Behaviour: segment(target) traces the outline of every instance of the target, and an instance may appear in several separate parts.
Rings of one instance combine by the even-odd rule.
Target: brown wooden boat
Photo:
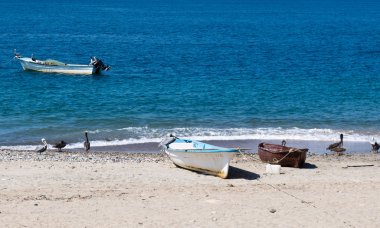
[[[299,168],[303,167],[306,159],[306,155],[309,149],[301,149],[290,147],[285,146],[286,142],[283,141],[283,145],[272,144],[266,143],[260,143],[258,146],[258,154],[261,160],[268,163],[273,164],[278,164],[284,167],[292,167]]]

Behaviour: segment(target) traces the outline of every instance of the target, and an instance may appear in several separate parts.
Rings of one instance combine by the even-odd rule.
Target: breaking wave
[[[340,132],[344,134],[346,142],[367,142],[373,139],[380,140],[380,132],[363,132],[351,130],[314,129],[288,128],[289,129],[279,128],[257,128],[253,129],[245,128],[231,128],[227,129],[205,128],[174,128],[170,129],[141,127],[129,127],[114,130],[106,129],[101,130],[89,131],[90,138],[92,147],[109,146],[116,146],[132,144],[155,143],[160,142],[163,137],[169,133],[173,133],[179,137],[191,138],[197,140],[258,140],[293,140],[316,141],[338,141]],[[10,146],[0,146],[0,149],[15,150],[35,150],[40,146],[36,145],[12,145]],[[67,149],[83,148],[83,143],[82,139],[71,139],[66,147]],[[52,148],[51,143],[48,147]]]

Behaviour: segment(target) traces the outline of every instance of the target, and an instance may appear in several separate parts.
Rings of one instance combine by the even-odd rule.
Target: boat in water
[[[20,55],[15,53],[15,58],[19,60],[23,69],[26,70],[36,71],[40,72],[49,73],[72,74],[81,74],[85,75],[98,74],[102,71],[106,71],[110,69],[110,66],[104,64],[103,61],[95,57],[91,57],[89,65],[73,64],[68,64],[55,60],[50,59],[44,60],[40,60],[36,59],[32,56],[31,58],[27,57],[24,57]]]
[[[290,147],[285,146],[286,142],[284,140],[282,144],[283,145],[264,143],[260,143],[258,146],[258,154],[261,160],[264,162],[272,164],[278,164],[284,167],[292,167],[299,168],[303,167],[306,159],[306,155],[309,149],[301,149]]]
[[[183,139],[170,135],[163,140],[160,144],[161,149],[165,152],[176,166],[183,168],[224,178],[228,178],[229,165],[230,161],[235,155],[239,150],[237,149],[220,147],[189,139]]]

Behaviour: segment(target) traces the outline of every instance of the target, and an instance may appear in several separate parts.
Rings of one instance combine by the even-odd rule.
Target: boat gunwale
[[[167,145],[167,148],[165,148],[169,151],[175,152],[190,153],[235,153],[239,152],[239,150],[234,148],[228,148],[216,146],[202,142],[194,140],[180,138],[176,138],[176,140]],[[182,143],[182,142],[191,144],[196,143],[194,144],[198,144],[209,147],[211,148],[199,148],[179,149],[174,149],[169,147],[169,145],[176,142],[178,143]]]
[[[90,64],[87,65],[83,64],[79,64],[63,63],[65,65],[55,65],[45,64],[46,60],[39,60],[33,61],[32,58],[26,57],[16,57],[18,60],[23,61],[25,62],[34,64],[46,67],[71,67],[69,66],[78,67],[89,67],[93,68],[94,66]],[[40,62],[37,62],[38,61]]]
[[[300,153],[304,153],[308,152],[308,149],[306,148],[301,149],[293,147],[288,147],[280,145],[267,143],[260,143],[258,147],[260,149],[270,153],[276,154],[285,153],[289,153],[291,149],[295,150],[290,153],[295,153],[299,152]],[[264,146],[267,145],[272,146],[276,148],[281,149],[281,152],[280,150],[276,151],[276,149],[268,148]]]

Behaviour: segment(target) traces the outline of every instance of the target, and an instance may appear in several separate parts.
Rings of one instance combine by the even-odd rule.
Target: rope
[[[276,163],[277,164],[287,157],[290,153],[297,152],[303,152],[302,150],[298,149],[291,148],[290,150],[289,148],[289,152],[279,160],[277,158],[273,158],[273,163]],[[270,153],[271,151],[267,149],[263,149],[269,151]]]
[[[312,207],[316,209],[321,209],[316,206],[316,205],[311,202],[308,202],[292,194],[280,189],[281,188],[276,187],[271,184],[263,182],[259,178],[258,181],[266,185],[271,187],[276,190],[285,194],[299,201],[303,204],[305,204]],[[350,227],[355,227],[350,222],[345,220],[341,220],[344,224]],[[336,218],[336,215],[331,214],[325,210],[322,209],[322,213],[323,212],[327,215],[331,217]]]
[[[247,160],[247,158],[244,153],[243,153],[239,147],[237,149],[239,153],[243,156],[243,160]],[[260,161],[260,160],[256,158],[251,154],[249,154],[249,155],[252,159],[256,161]]]
[[[15,60],[15,57],[12,58],[7,62],[4,64],[7,65],[11,62]]]
[[[279,160],[276,159],[278,158],[273,158],[273,163],[279,164],[277,163],[279,163],[291,153],[295,151],[292,150],[289,150],[289,152]]]

